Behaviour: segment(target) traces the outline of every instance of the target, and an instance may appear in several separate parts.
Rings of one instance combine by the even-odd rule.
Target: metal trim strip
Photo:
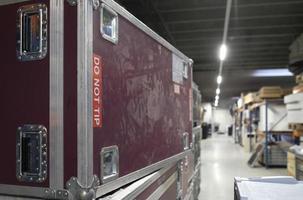
[[[18,3],[25,2],[26,1],[30,1],[28,0],[1,0],[0,5],[0,6],[5,5],[13,4]]]
[[[78,163],[78,170],[77,175],[79,181],[83,187],[89,187],[93,180],[93,122],[92,115],[93,117],[92,104],[93,103],[92,96],[92,73],[93,45],[93,6],[91,0],[79,0],[77,5],[78,15],[78,22],[77,57],[77,69],[78,73],[77,82],[77,105],[77,115],[78,125],[77,129]]]
[[[117,179],[108,183],[102,185],[97,188],[96,196],[97,198],[102,196],[129,183],[139,179],[149,174],[162,168],[167,167],[177,162],[185,157],[191,153],[191,149],[190,149],[183,152],[166,159],[153,164],[141,169],[124,176]]]
[[[102,1],[118,13],[136,26],[148,35],[154,39],[165,47],[171,51],[176,54],[183,59],[189,62],[192,62],[192,60],[190,59],[180,51],[163,38],[156,33],[142,22],[113,0],[102,0]]]
[[[187,192],[183,200],[191,200],[193,195],[194,184],[192,184],[194,183],[190,184],[189,189],[188,187]]]
[[[50,179],[50,188],[55,189],[64,189],[64,158],[63,151],[64,153],[63,120],[63,80],[64,78],[63,73],[64,63],[63,65],[64,53],[64,46],[63,42],[64,36],[64,1],[60,0],[50,0],[50,57],[50,119],[49,124],[50,128],[50,134],[49,138],[50,146],[50,165],[49,163],[50,169]]]
[[[171,166],[164,168],[159,171],[153,176],[143,184],[139,186],[136,190],[130,193],[122,199],[128,200],[126,199],[134,199],[145,190],[152,184],[156,181],[162,176],[170,169],[171,169],[172,165]]]
[[[199,160],[195,167],[194,171],[191,177],[189,178],[188,183],[189,185],[192,181],[197,175],[200,170],[201,166],[201,161]]]
[[[37,197],[42,198],[45,196],[45,192],[47,189],[48,188],[36,187],[24,186],[10,185],[4,184],[0,184],[0,194],[7,195],[16,196],[33,197]]]
[[[148,200],[155,200],[160,199],[160,198],[170,187],[177,179],[177,172],[176,172],[168,178],[164,183],[157,188],[157,190],[152,193],[147,199]]]

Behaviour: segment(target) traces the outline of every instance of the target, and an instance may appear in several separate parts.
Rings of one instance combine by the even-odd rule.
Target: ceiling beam
[[[233,27],[231,27],[228,29],[232,31],[239,30],[248,30],[267,29],[271,29],[269,30],[276,29],[282,29],[299,28],[303,27],[303,23],[298,23],[300,24],[294,24],[272,25],[254,26]],[[177,35],[175,34],[193,33],[201,33],[208,32],[206,33],[217,32],[222,31],[222,28],[203,28],[199,29],[181,30],[171,31],[172,34]]]
[[[231,7],[238,9],[249,8],[266,7],[270,7],[273,9],[275,9],[271,7],[276,6],[280,6],[298,5],[303,4],[303,2],[298,0],[296,1],[290,1],[272,2],[268,2],[245,4],[235,4]],[[194,6],[196,7],[191,7],[172,9],[159,9],[160,12],[165,14],[174,13],[179,12],[177,13],[183,12],[181,13],[188,12],[198,11],[213,10],[224,9],[227,7],[223,6]]]
[[[245,72],[247,69],[247,71],[261,69],[276,69],[285,68],[285,65],[281,65],[277,64],[279,65],[274,65],[270,66],[266,65],[262,66],[263,65],[250,65],[249,67],[237,66],[226,68],[224,68],[224,72],[242,71]],[[193,71],[196,72],[214,72],[214,73],[219,69],[208,67],[200,67],[194,66]]]
[[[264,58],[273,58],[278,57],[284,60],[288,60],[288,53],[286,52],[281,52],[281,51],[279,52],[260,53],[249,53],[251,52],[245,53],[233,54],[228,57],[226,62],[233,60],[240,59],[248,59],[253,58],[257,59]],[[218,59],[216,54],[187,54],[194,60],[198,60],[202,58],[206,58],[215,60]]]
[[[263,20],[259,19],[253,20],[246,21],[248,20],[234,20],[230,22],[230,27],[237,27],[258,26],[268,26],[283,25],[300,24],[303,20],[303,15],[301,16],[297,16],[274,19],[276,18],[267,18]],[[190,23],[172,24],[168,24],[169,27],[171,31],[195,30],[198,29],[221,29],[222,31],[223,22],[225,21],[218,21],[216,22],[206,22]],[[183,20],[185,19],[181,19],[179,20]]]
[[[233,21],[252,20],[264,20],[272,18],[276,19],[279,18],[298,17],[302,17],[303,15],[303,13],[293,13],[295,14],[290,14],[272,15],[267,15],[259,16],[261,15],[254,16],[236,17],[231,17],[230,20]],[[224,18],[211,18],[205,19],[205,18],[203,19],[196,19],[180,20],[176,20],[166,21],[167,24],[185,24],[192,23],[209,22],[218,22],[223,21],[226,19]]]
[[[232,44],[240,44],[261,43],[270,43],[272,42],[276,44],[279,42],[288,42],[288,44],[291,44],[295,38],[296,37],[290,36],[283,37],[265,38],[239,38],[236,40],[231,40],[231,39],[226,43],[230,46]],[[177,43],[176,47],[179,48],[183,46],[193,46],[197,45],[197,46],[201,45],[210,44],[216,44],[218,49],[220,42],[220,38],[219,37],[216,37],[212,38],[203,38],[187,41],[177,41]]]
[[[262,46],[281,45],[281,46],[283,45],[288,47],[291,44],[289,43],[291,42],[278,40],[274,41],[269,41],[265,40],[263,41],[257,40],[253,40],[255,41],[243,41],[233,42],[227,43],[230,49],[238,47],[245,47],[247,48],[257,46]],[[211,48],[218,48],[220,44],[219,42],[215,43],[196,43],[179,45],[177,47],[184,51],[187,49],[191,50],[194,49],[200,49],[207,48],[208,51]]]
[[[167,36],[167,38],[169,41],[171,43],[175,45],[176,43],[176,42],[168,27],[163,18],[161,14],[160,13],[152,0],[139,0],[141,4],[145,9],[146,11],[150,11],[148,12],[152,20],[153,18],[154,20],[153,14],[158,18],[158,22],[162,27]]]
[[[254,35],[252,36],[259,35],[269,35],[273,34],[275,35],[288,34],[292,34],[297,32],[299,33],[303,32],[303,26],[294,30],[295,29],[286,28],[288,29],[283,28],[273,29],[264,29],[244,30],[233,30],[229,31],[229,35],[231,38],[234,34],[236,36],[247,35]],[[197,38],[210,37],[214,37],[219,35],[223,32],[222,31],[220,32],[215,32],[211,33],[207,32],[203,32],[199,33],[199,32],[188,33],[178,34],[174,34],[174,38],[177,40],[179,40],[185,38]]]
[[[286,54],[289,50],[287,45],[270,45],[264,46],[266,45],[258,46],[251,46],[247,45],[249,46],[229,46],[229,55],[232,55],[236,53],[249,52],[266,53],[270,52],[274,50],[276,52],[277,50],[282,51]],[[208,48],[209,49],[201,50],[197,49],[191,50],[183,50],[184,53],[191,54],[213,54],[213,52]]]
[[[254,60],[245,61],[241,61],[235,62],[236,61],[230,62],[232,61],[226,62],[226,66],[228,67],[233,66],[244,66],[253,65],[253,66],[257,65],[261,66],[268,65],[282,65],[286,66],[287,62],[287,60],[256,60],[252,59]],[[209,65],[209,63],[205,63],[204,61],[200,59],[196,59],[195,61],[194,59],[194,66],[205,65]]]
[[[230,40],[246,39],[257,38],[294,38],[295,40],[295,33],[285,33],[283,34],[267,34],[249,35],[232,35],[227,38]],[[219,37],[207,36],[203,36],[205,37],[200,37],[184,38],[176,39],[177,43],[179,42],[196,41],[208,41],[211,39],[216,39]]]

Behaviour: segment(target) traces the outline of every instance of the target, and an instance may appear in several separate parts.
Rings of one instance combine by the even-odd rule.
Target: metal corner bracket
[[[96,11],[100,6],[101,4],[99,0],[92,0],[93,7]]]
[[[44,190],[44,196],[43,198],[48,199],[65,200],[70,200],[70,196],[68,191],[66,190],[56,190],[48,188]]]
[[[92,182],[89,187],[84,187],[81,185],[76,177],[73,177],[67,182],[66,187],[68,190],[71,196],[71,199],[76,200],[92,200],[96,199],[96,194],[97,188],[100,184],[99,178],[95,175],[94,174]]]
[[[100,6],[100,1],[98,0],[91,0],[93,7],[95,10],[99,8]],[[78,4],[78,0],[67,0],[68,3],[72,6],[76,6]]]
[[[76,6],[78,2],[78,0],[67,0],[68,3],[72,6]]]

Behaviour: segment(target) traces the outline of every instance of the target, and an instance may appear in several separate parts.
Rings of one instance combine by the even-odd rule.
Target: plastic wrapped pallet
[[[303,34],[301,34],[290,46],[289,48],[290,52],[289,59],[289,63],[292,64],[303,60]]]
[[[284,97],[284,103],[286,104],[287,114],[287,119],[288,123],[293,124],[303,124],[303,117],[302,119],[303,113],[303,93],[299,93],[295,94],[291,94]]]
[[[236,177],[235,179],[234,190],[235,200],[293,200],[302,200],[303,192],[303,182],[299,181],[292,177],[286,176],[277,176],[275,177],[271,177],[249,178],[244,178]]]
[[[287,113],[286,106],[283,104],[270,104],[268,105],[267,114],[267,130],[270,131],[290,131],[288,127],[288,124],[286,119],[287,117]],[[260,108],[260,115],[259,113],[260,120],[258,126],[258,130],[261,131],[265,132],[266,130],[266,105],[261,105]]]

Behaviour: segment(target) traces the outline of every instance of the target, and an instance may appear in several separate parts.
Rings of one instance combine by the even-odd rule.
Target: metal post
[[[78,96],[78,110],[77,118],[78,120],[78,131],[77,135],[78,141],[78,177],[79,181],[83,187],[89,187],[93,180],[93,142],[92,101],[92,70],[91,70],[93,54],[93,41],[92,43],[93,33],[92,35],[93,27],[92,23],[93,17],[93,5],[91,0],[79,0],[77,5],[78,9],[78,64],[77,68],[78,76],[77,90]]]
[[[269,102],[265,101],[265,165],[267,169],[268,167],[268,103]]]

